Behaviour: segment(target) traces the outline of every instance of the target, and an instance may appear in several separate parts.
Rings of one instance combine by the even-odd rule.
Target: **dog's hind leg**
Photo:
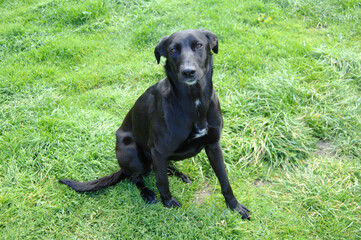
[[[179,171],[173,166],[170,166],[169,164],[168,169],[168,175],[171,176],[175,175],[176,176],[180,178],[183,182],[187,183],[191,183],[191,182],[188,176],[183,173]]]
[[[129,176],[130,181],[135,184],[140,191],[140,195],[146,203],[156,203],[157,201],[156,197],[153,191],[145,186],[143,181],[142,176],[150,171],[150,162],[141,150],[139,149],[131,132],[124,131],[121,129],[119,129],[116,134],[116,153],[119,165]]]
[[[156,203],[157,201],[155,194],[152,190],[145,186],[145,185],[141,176],[137,177],[130,177],[130,181],[134,183],[140,191],[140,194],[143,199],[146,203],[151,204]]]

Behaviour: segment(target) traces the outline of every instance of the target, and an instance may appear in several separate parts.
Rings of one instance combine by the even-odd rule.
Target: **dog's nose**
[[[196,69],[193,67],[189,67],[185,68],[182,72],[183,77],[188,78],[192,78],[194,77],[196,73]]]

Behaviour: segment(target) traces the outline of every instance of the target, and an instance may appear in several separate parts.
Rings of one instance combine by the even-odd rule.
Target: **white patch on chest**
[[[208,132],[207,128],[206,128],[199,130],[199,132],[198,133],[194,135],[193,139],[199,138],[207,134]]]
[[[203,129],[198,129],[197,125],[196,128],[198,130],[196,134],[194,134],[193,139],[199,138],[205,136],[208,132],[208,131],[207,127]],[[200,107],[201,103],[200,99],[196,99],[194,105],[195,103],[195,108],[198,109]]]
[[[200,106],[201,102],[199,99],[196,99],[195,102],[195,107],[198,108]]]

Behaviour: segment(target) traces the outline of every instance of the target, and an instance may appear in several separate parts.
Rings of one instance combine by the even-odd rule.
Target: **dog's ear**
[[[160,63],[160,60],[161,56],[166,57],[166,53],[165,48],[169,37],[167,36],[165,37],[160,41],[156,47],[154,52],[155,54],[156,59],[158,64]]]
[[[218,37],[212,32],[208,30],[201,30],[203,33],[208,39],[209,44],[211,49],[212,49],[213,52],[217,54],[218,52]]]

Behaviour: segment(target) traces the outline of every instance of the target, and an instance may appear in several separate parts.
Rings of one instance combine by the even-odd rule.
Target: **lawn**
[[[357,0],[248,0],[192,1],[170,0],[82,0],[72,1],[50,0],[0,0],[0,239],[361,239],[361,3]],[[118,168],[114,150],[116,130],[135,101],[147,88],[165,76],[163,68],[164,58],[158,66],[154,54],[154,48],[161,38],[174,32],[190,28],[209,29],[219,37],[219,53],[214,55],[214,87],[220,99],[225,125],[221,141],[227,170],[234,192],[239,201],[251,210],[251,221],[242,220],[238,214],[227,209],[217,180],[204,153],[175,165],[190,177],[193,184],[185,184],[178,178],[170,177],[171,191],[183,206],[178,209],[164,208],[161,203],[150,205],[144,203],[136,187],[127,180],[99,192],[80,194],[58,183],[58,179],[69,178],[81,181],[91,180],[115,172]],[[144,178],[147,186],[156,190],[154,173]]]

